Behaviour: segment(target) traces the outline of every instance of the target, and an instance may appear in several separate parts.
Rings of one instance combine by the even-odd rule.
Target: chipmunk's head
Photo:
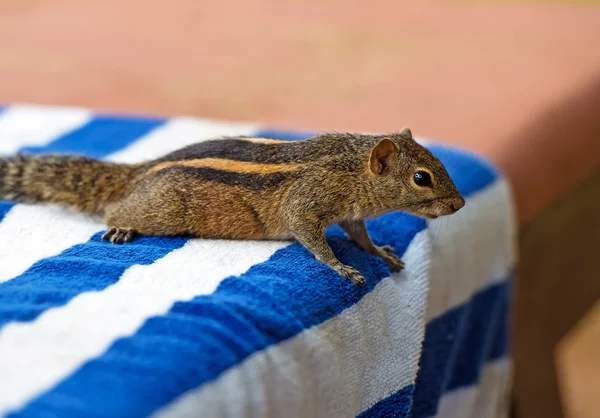
[[[400,133],[381,137],[370,152],[368,168],[369,176],[373,178],[379,199],[387,203],[392,202],[391,210],[398,210],[426,218],[434,218],[455,213],[465,205],[465,201],[456,187],[442,163],[427,149],[414,140],[410,129],[404,128]]]

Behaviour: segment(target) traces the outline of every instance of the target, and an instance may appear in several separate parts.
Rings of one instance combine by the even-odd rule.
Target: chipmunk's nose
[[[452,203],[451,201],[450,207],[453,213],[457,212],[459,210],[463,207],[465,206],[465,201],[463,197],[462,196],[458,196]]]

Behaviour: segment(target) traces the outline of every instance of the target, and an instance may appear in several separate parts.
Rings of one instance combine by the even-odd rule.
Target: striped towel
[[[426,221],[403,213],[391,213],[366,223],[375,243],[393,245],[406,263],[404,271],[392,275],[383,261],[359,250],[336,226],[328,232],[329,242],[342,261],[358,268],[368,281],[359,288],[316,261],[299,243],[225,241],[175,238],[143,237],[121,247],[102,242],[103,223],[56,207],[32,206],[0,202],[0,416],[19,417],[395,417],[496,417],[504,415],[510,380],[507,321],[509,287],[515,264],[515,229],[509,185],[492,165],[468,153],[429,143],[430,149],[441,159],[468,202],[455,216]],[[270,131],[252,124],[236,124],[182,117],[168,119],[97,114],[84,109],[15,105],[0,110],[0,154],[70,152],[125,163],[153,158],[192,143],[224,135],[251,135],[292,140],[308,134]]]

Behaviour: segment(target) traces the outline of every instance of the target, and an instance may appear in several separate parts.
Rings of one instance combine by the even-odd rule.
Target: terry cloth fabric
[[[0,416],[15,417],[351,417],[496,417],[504,415],[511,370],[507,334],[510,283],[515,265],[515,228],[509,184],[493,166],[475,155],[427,142],[448,169],[468,203],[457,215],[430,221],[395,212],[367,222],[375,243],[393,245],[406,264],[406,270],[392,275],[383,261],[363,253],[334,226],[328,232],[328,240],[341,260],[365,273],[366,286],[356,287],[314,259],[300,244],[292,242],[253,242],[147,237],[119,246],[100,241],[105,227],[99,221],[55,207],[0,203]],[[294,140],[310,134],[270,131],[253,124],[237,124],[183,117],[168,119],[94,114],[85,109],[11,105],[0,112],[0,150],[1,154],[69,152],[120,162],[135,162],[155,157],[192,143],[226,135],[250,135]]]

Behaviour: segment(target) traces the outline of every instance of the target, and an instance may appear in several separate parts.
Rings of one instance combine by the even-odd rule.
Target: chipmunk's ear
[[[402,136],[409,139],[413,139],[412,133],[410,129],[406,127],[400,131],[400,136]]]
[[[369,166],[371,171],[375,174],[380,175],[384,175],[388,173],[393,165],[398,161],[399,151],[395,143],[390,138],[384,138],[378,142],[378,144],[371,150]]]

